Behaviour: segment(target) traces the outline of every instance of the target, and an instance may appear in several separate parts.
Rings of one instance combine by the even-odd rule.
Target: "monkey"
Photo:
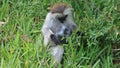
[[[43,43],[45,47],[48,46],[52,46],[52,48],[51,53],[54,59],[54,64],[57,65],[61,62],[64,51],[64,50],[63,46],[60,45],[64,44],[67,44],[66,38],[69,37],[76,28],[76,24],[73,18],[72,13],[73,8],[70,7],[66,4],[61,3],[59,4],[55,4],[48,13],[46,17],[43,25],[41,29],[41,31],[43,35],[44,39],[44,43]],[[65,39],[62,39],[63,38]]]

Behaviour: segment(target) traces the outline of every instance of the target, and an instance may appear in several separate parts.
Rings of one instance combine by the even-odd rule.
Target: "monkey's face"
[[[54,18],[55,18],[61,22],[62,23],[64,23],[66,19],[70,16],[72,16],[72,12],[71,12],[73,9],[69,7],[67,6],[69,5],[63,4],[55,4],[51,10],[50,13],[51,11],[52,16],[54,16]]]
[[[61,23],[65,23],[63,22],[67,19],[70,19],[68,18],[72,16],[72,11],[71,13],[72,8],[68,8],[64,10],[63,13],[52,13],[54,17],[60,21]]]
[[[73,24],[69,23],[73,21],[70,21],[70,20],[72,16],[72,11],[71,13],[72,9],[72,8],[69,7],[65,4],[58,4],[54,6],[53,7],[50,12],[51,13],[51,17],[53,18],[50,18],[54,21],[52,22],[54,26],[50,28],[51,30],[54,34],[55,35],[51,35],[53,41],[55,42],[57,42],[53,40],[59,40],[60,42],[61,38],[65,37],[63,38],[65,38],[70,36],[72,32],[72,30],[71,26],[73,26]]]

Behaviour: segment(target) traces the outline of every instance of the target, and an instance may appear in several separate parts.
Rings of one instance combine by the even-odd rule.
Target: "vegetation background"
[[[64,57],[63,58],[63,67],[66,68],[119,68],[120,66],[120,0],[0,0],[0,21],[5,22],[7,24],[3,24],[0,28],[0,68],[54,68],[53,63],[51,56],[47,53],[46,48],[43,47],[43,38],[40,30],[46,16],[48,12],[48,9],[54,5],[56,3],[66,3],[72,7],[73,9],[74,7],[73,15],[76,23],[78,27],[77,31],[78,30],[82,31],[84,34],[84,36],[80,37],[73,34],[69,40],[69,44],[67,45],[63,45],[65,49]],[[60,68],[62,65],[59,64]]]

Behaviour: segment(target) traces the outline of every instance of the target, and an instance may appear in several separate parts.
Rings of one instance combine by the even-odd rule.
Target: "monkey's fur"
[[[55,4],[48,14],[47,15],[45,21],[41,30],[44,37],[44,46],[52,46],[52,50],[51,53],[54,58],[54,61],[56,65],[60,62],[61,62],[62,57],[64,52],[64,50],[63,46],[59,46],[66,43],[67,43],[66,40],[67,39],[63,39],[61,40],[62,37],[66,38],[70,36],[72,32],[76,27],[76,25],[73,19],[72,14],[72,7],[71,9],[68,5],[64,4]]]

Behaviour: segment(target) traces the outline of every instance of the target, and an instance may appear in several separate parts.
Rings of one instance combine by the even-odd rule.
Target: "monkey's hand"
[[[67,42],[66,38],[62,38],[64,39],[60,39],[61,44],[68,44],[68,40]]]
[[[51,34],[50,37],[53,42],[57,45],[60,44],[60,40],[53,34]]]
[[[50,34],[51,39],[56,45],[61,44],[68,44],[67,40],[65,39],[67,38],[63,38],[62,40],[62,36],[60,36],[56,37],[53,33],[51,36]]]

